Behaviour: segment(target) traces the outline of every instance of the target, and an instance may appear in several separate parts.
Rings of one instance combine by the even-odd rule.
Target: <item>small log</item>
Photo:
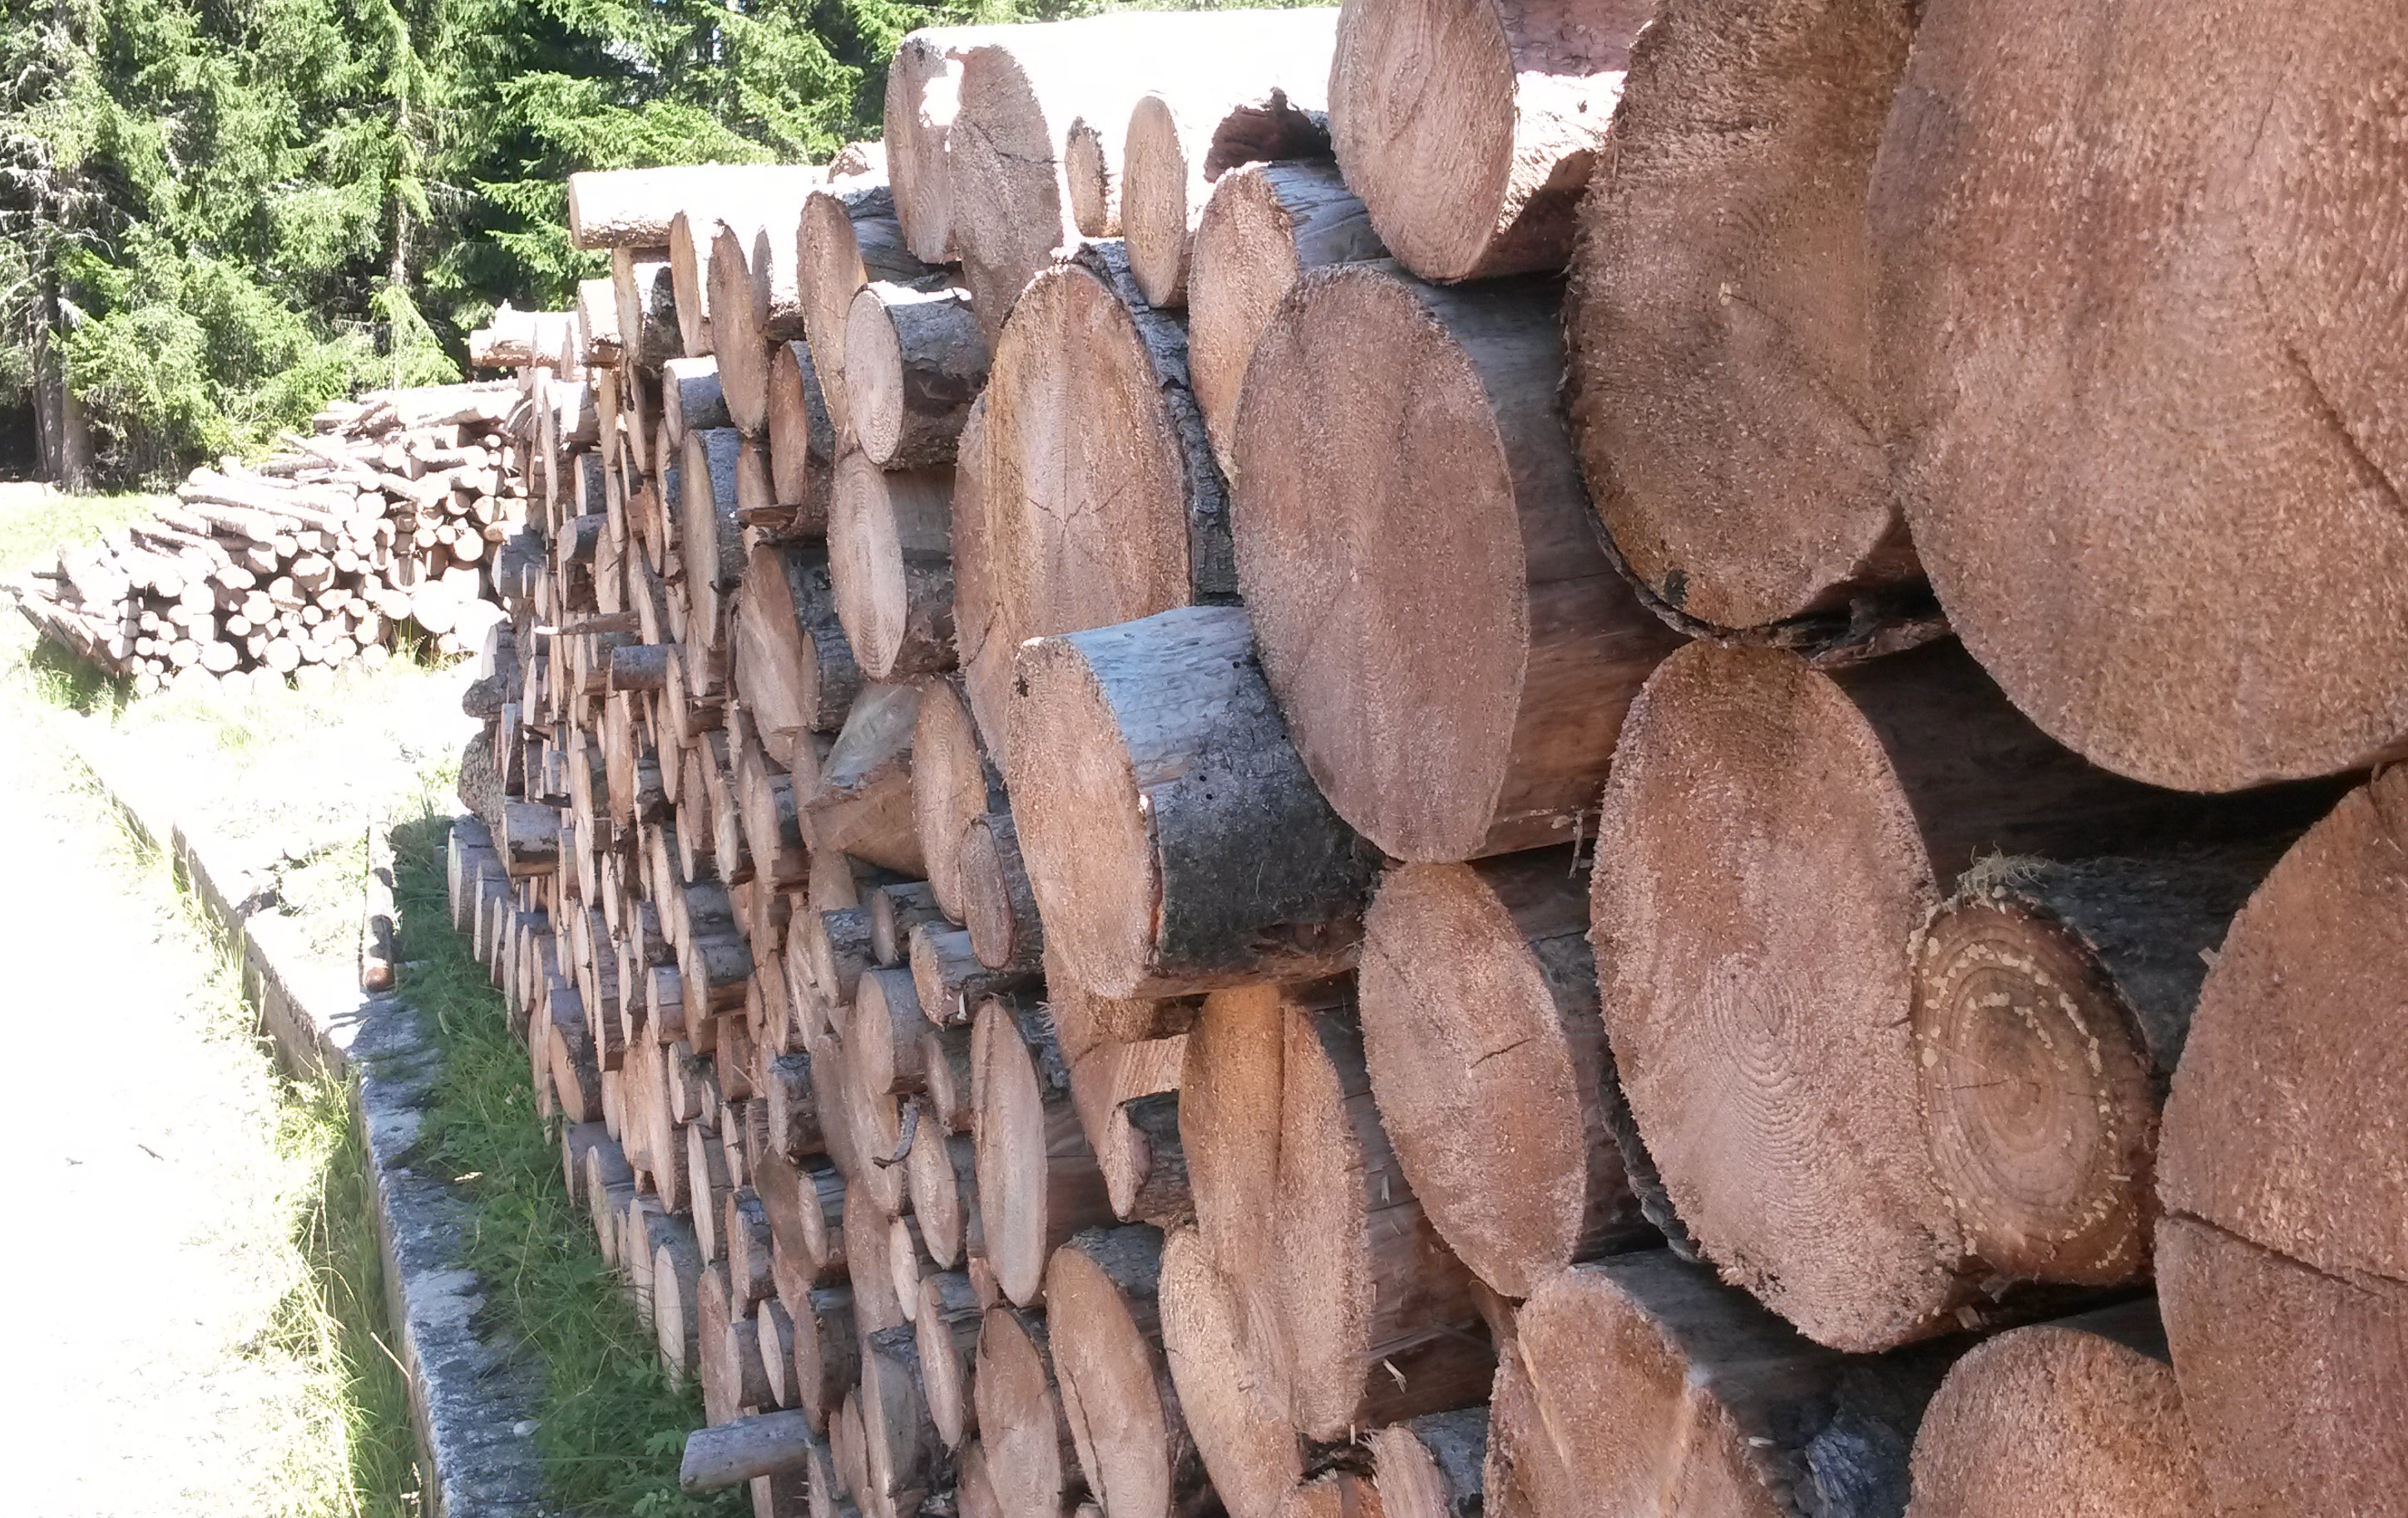
[[[1571,252],[1575,211],[1615,109],[1634,40],[1656,12],[1651,0],[1626,0],[1573,21],[1519,0],[1493,0],[1455,11],[1432,8],[1421,0],[1359,1],[1341,14],[1329,85],[1330,129],[1337,160],[1397,258],[1425,279],[1454,281],[1560,267]]]
[[[975,1141],[965,1132],[940,1134],[933,1124],[924,1127],[908,1158],[907,1183],[924,1243],[935,1263],[945,1271],[964,1269],[972,1255],[983,1256],[983,1239],[976,1189]],[[923,1038],[937,1038],[933,1030]]]
[[[739,207],[763,195],[790,188],[800,178],[819,171],[781,165],[709,165],[674,167],[580,172],[568,177],[566,220],[572,242],[580,249],[655,249],[668,246],[670,222],[680,211],[692,207],[716,205]]]
[[[812,1290],[805,1301],[786,1303],[793,1324],[796,1405],[813,1428],[827,1427],[846,1396],[858,1384],[860,1370],[860,1341],[849,1287],[834,1286]]]
[[[1289,287],[1304,273],[1327,265],[1383,259],[1388,255],[1359,201],[1329,162],[1305,161],[1244,165],[1221,177],[1196,226],[1187,279],[1188,350],[1193,393],[1223,471],[1234,474],[1236,424],[1240,386],[1262,333]]]
[[[996,971],[1032,970],[1043,963],[1045,939],[1034,888],[1019,846],[1016,823],[1007,809],[971,819],[963,830],[956,853],[962,881],[963,910],[973,952],[982,964]]]
[[[681,444],[688,432],[728,428],[731,424],[714,358],[703,357],[671,359],[662,365],[662,420],[670,444]]]
[[[1563,1518],[1605,1511],[1733,1511],[1859,1518],[1901,1511],[1908,1497],[1908,1453],[1925,1405],[1946,1371],[1951,1352],[1917,1349],[1874,1358],[1844,1356],[1809,1342],[1741,1293],[1720,1286],[1706,1270],[1657,1251],[1568,1268],[1541,1286],[1517,1316],[1515,1350],[1500,1366],[1492,1410],[1484,1484],[1485,1511],[1512,1518]]]
[[[1127,243],[1131,270],[1140,292],[1156,308],[1187,304],[1191,240],[1215,181],[1241,164],[1328,158],[1326,52],[1316,47],[1262,60],[1263,75],[1247,96],[1152,92],[1136,102],[1127,119],[1119,188],[1119,227]],[[1335,12],[1326,42],[1335,45]]]
[[[1372,860],[1369,849],[1331,812],[1289,743],[1253,659],[1253,626],[1242,609],[1201,607],[1168,611],[1138,623],[1034,641],[1022,653],[1007,765],[1025,857],[1051,940],[1082,985],[1110,996],[1168,996],[1270,977],[1305,977],[1336,969],[1351,959]]]
[[[672,1217],[651,1218],[648,1233],[652,1263],[649,1282],[656,1345],[662,1366],[672,1381],[681,1381],[697,1372],[700,1325],[698,1293],[704,1271],[704,1256],[690,1226]]]
[[[987,380],[990,354],[965,290],[949,284],[928,288],[873,279],[855,295],[847,317],[845,375],[848,416],[864,452],[882,468],[914,468],[953,463],[963,419]]]
[[[866,1513],[880,1518],[915,1518],[921,1504],[942,1473],[944,1447],[930,1418],[924,1394],[915,1337],[910,1328],[895,1327],[867,1336],[864,1344],[861,1397],[869,1486],[867,1493],[855,1493]]]
[[[1391,856],[1437,864],[1569,841],[1604,778],[1627,705],[1677,638],[1641,604],[1598,548],[1573,455],[1553,398],[1562,371],[1555,296],[1526,284],[1446,292],[1378,265],[1336,265],[1300,277],[1264,334],[1248,373],[1238,429],[1238,566],[1268,678],[1301,755],[1338,812]],[[1454,567],[1442,588],[1430,584],[1426,566],[1441,557]]]
[[[1008,1306],[996,1306],[986,1313],[975,1361],[973,1396],[987,1477],[1003,1518],[1061,1518],[1077,1489],[1076,1451],[1058,1386],[1045,1317]]]
[[[857,1078],[872,1094],[905,1096],[925,1083],[920,1067],[920,1035],[927,1026],[910,971],[901,968],[871,968],[860,977],[844,1045]]]
[[[953,590],[950,553],[952,470],[942,467],[883,471],[858,451],[847,454],[838,465],[827,528],[837,609],[862,669],[873,680],[897,680],[949,667],[954,661],[953,639]]]
[[[814,193],[805,205],[797,236],[797,281],[807,339],[823,381],[823,400],[839,436],[851,430],[846,384],[846,327],[854,296],[872,279],[907,283],[925,277],[929,268],[905,250],[891,194],[884,182],[833,186]]]
[[[733,427],[687,432],[683,442],[680,494],[679,554],[684,572],[683,586],[695,620],[688,630],[690,639],[711,652],[724,649],[730,610],[744,571],[746,556],[742,528],[738,517],[737,467],[743,438]]]
[[[758,545],[747,553],[732,638],[735,677],[767,753],[791,772],[798,767],[814,733],[838,731],[862,687],[862,676],[838,614],[829,562],[823,547],[798,542]]]
[[[1081,1233],[1055,1253],[1048,1267],[1046,1296],[1060,1396],[1081,1468],[1106,1518],[1175,1518],[1201,1511],[1211,1500],[1199,1453],[1187,1429],[1163,1353],[1156,1301],[1164,1240],[1157,1228],[1136,1226]]]
[[[687,1436],[679,1476],[681,1490],[697,1493],[728,1486],[758,1477],[809,1468],[814,1433],[809,1421],[801,1412],[771,1411],[739,1419],[735,1422],[695,1429]]]
[[[972,1024],[978,1007],[990,997],[1038,990],[1042,984],[1033,967],[1023,970],[994,970],[981,963],[973,952],[969,933],[940,922],[917,924],[911,930],[909,955],[910,979],[916,990],[915,1006],[926,1021],[940,1027],[965,1028]]]
[[[1933,1397],[1914,1438],[1910,1518],[2014,1518],[2044,1513],[2078,1518],[2174,1518],[2216,1511],[2203,1480],[2155,1306],[2144,1299],[2057,1323],[2016,1329],[1983,1343],[1956,1364]]]
[[[1363,1042],[1383,1126],[1424,1209],[1455,1253],[1498,1294],[1518,1300],[1570,1262],[1657,1242],[1629,1182],[1609,1111],[1622,1101],[1604,1038],[1594,960],[1588,945],[1587,883],[1568,847],[1465,865],[1412,865],[1388,871],[1367,916],[1360,978]]]
[[[892,1215],[870,1191],[865,1167],[848,1179],[842,1230],[856,1325],[864,1335],[905,1324],[888,1259],[887,1226]]]
[[[817,367],[805,342],[791,341],[775,345],[769,361],[767,431],[772,494],[779,503],[794,509],[786,530],[799,535],[824,529],[837,443],[832,422],[827,413]]]
[[[981,636],[964,643],[983,662],[969,670],[969,695],[991,746],[996,746],[1016,648],[1024,639],[1116,624],[1190,604],[1229,601],[1238,588],[1231,558],[1229,500],[1188,386],[1185,331],[1177,318],[1150,308],[1135,290],[1118,243],[1085,245],[1073,261],[1048,267],[1030,283],[1006,337],[997,343],[980,432],[981,567],[969,583],[985,604],[970,615]],[[1008,740],[997,755],[1009,768]]]
[[[964,831],[970,821],[1007,805],[1002,777],[979,735],[957,676],[931,680],[924,686],[912,742],[913,798],[916,829],[935,901],[948,918],[959,923],[967,919],[959,866]]]
[[[1426,1415],[1372,1432],[1365,1441],[1370,1454],[1381,1511],[1389,1518],[1483,1518],[1484,1491],[1484,1469],[1488,1440],[1489,1409],[1479,1407]]]
[[[1101,1172],[1084,1138],[1070,1090],[1070,1078],[1044,1012],[995,998],[981,1005],[975,1024],[972,1060],[976,1081],[974,1138],[983,1253],[1000,1291],[1013,1303],[1031,1307],[1041,1297],[1046,1262],[1054,1251],[1081,1229],[1115,1222]]]
[[[947,1449],[958,1450],[976,1428],[975,1405],[972,1394],[976,1353],[986,1311],[965,1272],[939,1271],[924,1275],[918,1283],[919,1298],[914,1318],[923,1385],[931,1419]]]
[[[1106,1181],[1108,1197],[1115,1216],[1169,1226],[1193,1215],[1193,1205],[1178,1128],[1176,1094],[1185,1056],[1185,1036],[1134,1043],[1103,1043],[1071,1061],[1071,1092],[1082,1128]]]
[[[858,696],[823,765],[818,783],[806,804],[812,849],[846,854],[916,878],[925,877],[912,814],[910,747],[917,717],[919,691],[907,685],[870,685]]]

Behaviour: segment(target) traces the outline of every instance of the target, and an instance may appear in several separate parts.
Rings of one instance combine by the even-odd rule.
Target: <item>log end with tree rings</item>
[[[960,258],[974,308],[991,345],[997,342],[1009,316],[1034,275],[1046,266],[1070,229],[1059,165],[1063,143],[1052,139],[1052,117],[1011,46],[990,44],[968,49],[963,56],[958,109],[948,134],[952,207],[952,251]]]
[[[2408,269],[2408,185],[2394,144],[2367,136],[2408,62],[2408,45],[2380,4],[2327,5],[2300,17],[2244,10],[2212,27],[2185,26],[2182,7],[2059,0],[2014,26],[1979,2],[1926,7],[1873,176],[1868,221],[1876,264],[1876,371],[1887,386],[1893,468],[1914,540],[1952,627],[2040,727],[2100,766],[2162,785],[2214,792],[2357,768],[2408,750],[2408,426],[2393,401],[2408,376],[2388,303]]]
[[[996,1305],[987,1310],[976,1354],[972,1394],[988,1478],[1004,1518],[1046,1518],[1062,1513],[1076,1486],[1075,1453],[1069,1446],[1043,1316]]]
[[[909,467],[953,463],[957,437],[969,407],[986,382],[990,355],[963,288],[943,284],[931,289],[872,279],[853,298],[847,320],[844,372],[850,422],[864,452],[883,467]]]
[[[966,906],[960,874],[960,850],[964,831],[974,818],[982,817],[1004,799],[1001,777],[982,745],[957,676],[929,681],[924,688],[912,744],[914,821],[928,868],[928,883],[939,909],[953,922],[966,922]]]
[[[962,49],[974,29],[936,27],[917,29],[904,37],[888,67],[883,105],[882,136],[895,208],[909,251],[923,262],[939,265],[955,257],[951,241],[951,168],[947,139],[958,105]]]
[[[1028,638],[1120,623],[1232,592],[1226,498],[1174,361],[1184,357],[1181,333],[1169,319],[1133,308],[1113,286],[1114,255],[1105,244],[1084,262],[1050,266],[1030,282],[996,351],[981,421],[982,564],[971,589],[982,608],[963,615],[978,628],[972,695],[985,717],[994,700],[978,693],[1010,685],[1008,668],[1019,643]]]
[[[1127,122],[1122,166],[1121,233],[1125,240],[1131,274],[1147,301],[1158,308],[1185,304],[1190,236],[1194,225],[1189,201],[1201,193],[1201,165],[1190,165],[1175,107],[1159,93],[1148,93],[1137,102]]]
[[[2327,1518],[2396,1511],[2408,1479],[2408,1282],[2392,1276],[2329,1274],[2191,1218],[2171,1214],[2159,1224],[2157,1263],[2159,1300],[2185,1411],[2214,1504],[2205,1511]]]
[[[1022,1013],[1001,998],[990,998],[979,1010],[973,1030],[972,1058],[976,1086],[974,1133],[979,1205],[985,1259],[1003,1296],[1024,1307],[1041,1299],[1046,1264],[1054,1250],[1079,1228],[1112,1221],[1104,1181],[1079,1125],[1068,1085],[1068,1071],[1041,1027],[1036,1048],[1024,1034],[1023,1016],[1041,1025],[1042,1012]]]
[[[1243,1296],[1218,1267],[1196,1227],[1182,1227],[1165,1237],[1158,1298],[1165,1354],[1182,1411],[1212,1483],[1231,1518],[1280,1518],[1288,1494],[1304,1475],[1303,1449],[1287,1415],[1287,1392],[1278,1374],[1278,1352],[1249,1312]]]
[[[1197,221],[1187,267],[1188,354],[1192,386],[1215,453],[1226,472],[1235,474],[1235,436],[1241,382],[1261,335],[1287,290],[1306,268],[1387,257],[1368,215],[1333,164],[1321,160],[1244,165],[1220,177]]]
[[[1337,159],[1398,260],[1426,279],[1452,281],[1561,267],[1571,252],[1575,209],[1613,111],[1633,40],[1654,13],[1651,0],[1622,0],[1577,10],[1518,0],[1356,0],[1341,8],[1330,82],[1330,128]]]
[[[1061,177],[1072,227],[1080,236],[1094,238],[1121,236],[1120,167],[1103,136],[1109,123],[1081,116],[1069,122],[1061,149]]]
[[[1503,1358],[1492,1404],[1484,1481],[1486,1511],[1514,1518],[1570,1518],[1598,1511],[1774,1515],[1801,1511],[1796,1494],[1816,1494],[1833,1512],[1898,1513],[1908,1498],[1910,1444],[1923,1408],[1944,1374],[1951,1354],[1928,1350],[1852,1360],[1810,1342],[1747,1297],[1662,1251],[1567,1268],[1542,1286],[1518,1314],[1513,1352]]]
[[[1043,962],[1044,939],[1041,918],[1019,844],[1016,823],[1007,809],[971,819],[961,831],[956,850],[963,915],[975,957],[986,967],[997,970],[1036,968]]]
[[[1667,660],[1631,710],[1602,804],[1591,925],[1608,1035],[1633,1116],[1679,1215],[1707,1256],[1813,1338],[1844,1350],[1878,1350],[1934,1329],[1959,1299],[1957,1231],[1924,1142],[1905,945],[1939,897],[1930,860],[1879,735],[1835,681],[1789,652],[1694,645]]]
[[[2180,1518],[2215,1511],[2193,1452],[2193,1433],[2172,1369],[2165,1362],[2154,1307],[2144,1301],[2090,1316],[2013,1330],[1976,1347],[1954,1366],[1926,1411],[1913,1449],[1911,1518]],[[2137,1349],[2120,1332],[2128,1319],[2157,1341]]]
[[[1554,395],[1560,375],[1560,334],[1552,295],[1526,282],[1449,292],[1380,265],[1350,264],[1306,273],[1284,296],[1252,359],[1240,407],[1235,511],[1239,575],[1268,676],[1301,755],[1335,809],[1387,854],[1413,862],[1446,862],[1569,841],[1605,776],[1625,708],[1650,669],[1678,640],[1635,597],[1600,551]]]
[[[899,680],[949,667],[953,661],[950,551],[952,470],[948,466],[906,470],[882,470],[856,449],[838,463],[828,528],[833,593],[847,640],[863,671],[875,680]]]
[[[824,400],[839,434],[849,428],[845,384],[845,336],[852,302],[870,279],[913,279],[926,270],[901,253],[899,229],[895,225],[891,193],[883,183],[815,191],[806,201],[796,233],[796,283],[808,343],[824,381]]]
[[[1083,1234],[1057,1251],[1048,1267],[1046,1296],[1055,1370],[1077,1455],[1090,1490],[1100,1497],[1108,1518],[1174,1518],[1196,1494],[1195,1455],[1164,1368],[1154,1318],[1162,1239],[1153,1228]],[[1137,1273],[1125,1281],[1114,1279],[1116,1263]],[[1132,1256],[1116,1262],[1108,1252]]]
[[[1670,621],[1691,630],[1792,644],[1860,641],[1909,617],[1926,636],[1941,631],[1888,480],[1873,384],[1862,194],[1914,24],[1908,0],[1732,6],[1724,0],[1668,0],[1635,48],[1597,191],[1586,196],[1567,311],[1570,412],[1598,516],[1623,565]],[[1727,130],[1734,111],[1759,124],[1745,134]]]
[[[1381,1511],[1384,1518],[1479,1518],[1484,1510],[1484,1468],[1491,1417],[1487,1406],[1427,1415],[1369,1433],[1363,1441],[1370,1455]]]
[[[766,311],[755,307],[753,276],[749,266],[750,230],[723,219],[710,223],[709,265],[705,277],[710,308],[715,311],[713,353],[718,361],[722,390],[734,425],[750,438],[764,436],[767,420],[768,344],[761,333]]]
[[[1167,997],[1270,977],[1311,977],[1342,968],[1359,935],[1359,914],[1374,864],[1369,849],[1331,812],[1295,752],[1253,659],[1251,623],[1241,609],[1198,607],[1025,645],[1019,657],[1007,769],[1024,855],[1048,934],[1075,977],[1091,991],[1112,997]]]
[[[1948,908],[1926,929],[1920,944],[1914,1016],[1925,1117],[1935,1166],[1964,1229],[1966,1248],[2002,1275],[2057,1274],[2109,1282],[2128,1279],[2144,1267],[2155,1117],[2146,1056],[2126,1013],[2102,992],[2094,960],[2064,928],[1978,900]]]
[[[2408,980],[2408,769],[2390,768],[2347,796],[2286,853],[2235,918],[2205,981],[2166,1107],[2158,1175],[2163,1205],[2337,1277],[2372,1276],[2408,1282],[2408,1146],[2397,1141],[2408,1097],[2408,1004],[2400,992]]]
[[[1401,866],[1386,873],[1367,916],[1358,981],[1365,1054],[1385,1130],[1423,1207],[1457,1255],[1498,1294],[1518,1300],[1572,1259],[1653,1241],[1602,1114],[1608,1069],[1593,959],[1586,945],[1585,883],[1564,848],[1470,865]]]

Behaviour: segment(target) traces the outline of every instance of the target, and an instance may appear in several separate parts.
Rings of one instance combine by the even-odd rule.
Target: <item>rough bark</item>
[[[1340,967],[1352,955],[1373,860],[1369,849],[1330,811],[1289,741],[1253,659],[1252,623],[1240,609],[1198,607],[1033,643],[1022,652],[1006,765],[1025,855],[1049,935],[1070,970],[1088,989],[1112,997],[1169,996],[1269,977],[1305,977]]]
[[[1561,375],[1561,335],[1551,293],[1525,284],[1448,292],[1381,265],[1326,266],[1298,279],[1264,335],[1249,370],[1238,423],[1238,568],[1268,678],[1307,765],[1336,809],[1391,856],[1441,863],[1572,840],[1579,815],[1593,805],[1630,698],[1677,639],[1636,597],[1601,553],[1554,395]],[[1450,572],[1434,583],[1427,567],[1441,561]]]

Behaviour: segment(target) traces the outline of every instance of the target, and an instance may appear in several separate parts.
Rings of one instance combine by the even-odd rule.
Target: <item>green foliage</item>
[[[701,1498],[680,1491],[676,1477],[685,1431],[704,1421],[696,1389],[671,1385],[658,1368],[653,1332],[630,1305],[595,1243],[589,1216],[568,1194],[562,1172],[558,1129],[537,1117],[524,1051],[509,1031],[503,1006],[466,942],[448,923],[443,822],[430,810],[393,831],[403,995],[429,1020],[445,1057],[444,1074],[423,1133],[428,1163],[455,1178],[476,1210],[466,1264],[484,1277],[496,1318],[540,1363],[544,1386],[536,1439],[552,1499],[573,1512],[632,1513],[638,1518],[730,1518],[750,1509],[742,1487]]]

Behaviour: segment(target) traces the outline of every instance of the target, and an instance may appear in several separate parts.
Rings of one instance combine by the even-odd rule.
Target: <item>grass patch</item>
[[[13,576],[32,567],[54,567],[59,549],[97,542],[109,530],[153,519],[162,504],[174,504],[171,497],[137,493],[112,494],[60,494],[39,486],[0,486],[0,576]]]
[[[558,1129],[537,1117],[525,1051],[509,1030],[501,996],[448,916],[444,850],[448,822],[430,806],[393,833],[402,993],[430,1022],[445,1054],[445,1072],[424,1131],[431,1160],[462,1181],[477,1210],[466,1264],[484,1277],[502,1324],[541,1364],[544,1381],[536,1442],[552,1497],[573,1511],[634,1513],[635,1518],[695,1518],[749,1511],[744,1488],[700,1497],[681,1492],[675,1480],[685,1432],[704,1421],[697,1389],[672,1385],[658,1367],[652,1325],[638,1317],[595,1243],[589,1215],[570,1196],[562,1173]]]

